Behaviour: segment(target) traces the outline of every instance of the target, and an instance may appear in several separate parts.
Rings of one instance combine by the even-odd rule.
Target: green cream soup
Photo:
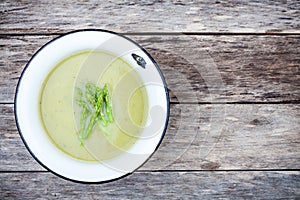
[[[52,142],[61,150],[74,158],[87,161],[101,161],[113,158],[129,150],[136,142],[139,138],[146,121],[148,113],[148,98],[146,90],[142,85],[141,78],[126,61],[106,52],[96,51],[86,51],[71,55],[57,64],[44,81],[41,91],[40,100],[40,108],[41,120],[48,135]],[[114,120],[113,122],[102,128],[94,126],[90,135],[81,144],[78,136],[80,127],[81,108],[78,105],[76,100],[78,96],[76,88],[80,88],[84,90],[84,85],[89,82],[93,83],[101,88],[105,84],[108,86],[110,94]]]

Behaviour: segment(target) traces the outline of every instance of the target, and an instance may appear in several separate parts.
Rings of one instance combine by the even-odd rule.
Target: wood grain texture
[[[300,195],[299,187],[300,187],[300,172],[279,172],[275,171],[273,172],[165,172],[161,173],[159,172],[151,173],[137,172],[122,179],[109,183],[101,184],[85,185],[63,180],[50,173],[4,173],[0,174],[1,188],[0,199],[64,199],[66,198],[79,199],[167,199],[247,199],[251,198],[258,199],[297,199]]]
[[[192,1],[172,0],[129,0],[121,1],[113,0],[102,2],[96,0],[56,1],[2,0],[0,4],[0,189],[0,199],[242,199],[300,199],[300,103],[300,1],[288,0],[273,1],[217,0]],[[146,164],[136,172],[122,179],[110,183],[87,185],[66,181],[46,171],[32,158],[22,142],[15,124],[13,112],[13,101],[16,84],[25,65],[32,55],[44,44],[59,35],[75,29],[100,28],[123,33],[147,49],[158,63],[167,81],[171,100],[171,112],[170,121],[166,135],[158,150]]]
[[[128,36],[146,48],[158,63],[166,79],[170,92],[171,102],[275,102],[287,101],[291,102],[300,100],[300,37],[296,36]],[[25,65],[37,49],[56,36],[0,36],[0,52],[3,57],[0,62],[0,102],[12,103],[14,98],[15,88],[19,77]]]
[[[122,32],[182,32],[259,32],[263,33],[268,32],[299,32],[300,23],[299,18],[299,14],[300,5],[299,1],[286,0],[273,2],[268,0],[254,1],[234,0],[236,1],[212,1],[208,0],[202,1],[161,0],[125,1],[110,1],[100,2],[96,0],[84,1],[48,1],[44,0],[36,1],[2,1],[0,8],[1,19],[0,24],[0,34],[15,33],[51,33],[64,32],[76,29],[91,28],[99,28]]]
[[[260,105],[256,104],[242,105],[194,105],[179,104],[171,106],[171,111],[169,127],[165,137],[157,152],[153,156],[140,170],[217,170],[280,169],[300,169],[300,151],[299,147],[300,141],[300,105]],[[0,105],[0,116],[2,120],[0,122],[0,144],[1,148],[0,157],[0,171],[21,171],[44,170],[29,154],[21,140],[14,124],[13,109],[12,105]]]

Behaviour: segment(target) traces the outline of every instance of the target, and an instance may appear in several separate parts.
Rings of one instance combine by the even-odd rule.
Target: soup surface
[[[74,54],[59,62],[48,75],[43,84],[40,97],[40,108],[41,120],[48,135],[51,140],[60,150],[73,157],[81,160],[90,161],[101,161],[113,158],[129,150],[139,138],[148,116],[148,98],[146,90],[142,83],[141,78],[131,65],[122,59],[115,56],[109,53],[100,51],[86,51]],[[111,97],[114,120],[115,121],[100,129],[98,126],[94,126],[91,134],[81,144],[78,136],[80,125],[81,108],[76,104],[77,93],[76,87],[84,90],[85,84],[91,82],[100,87],[107,83]]]

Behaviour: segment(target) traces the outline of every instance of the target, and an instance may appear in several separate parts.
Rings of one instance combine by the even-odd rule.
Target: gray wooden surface
[[[72,199],[76,196],[76,199],[222,199],[226,198],[231,199],[289,199],[299,197],[299,173],[295,172],[271,172],[253,171],[233,172],[235,171],[220,172],[216,171],[204,172],[137,172],[118,181],[100,185],[87,185],[70,182],[60,179],[51,174],[42,172],[20,173],[9,174],[5,173],[1,174],[1,179],[5,179],[1,186],[5,189],[4,194],[12,199],[41,199],[46,197],[50,199],[63,199],[68,198]]]
[[[170,1],[106,1],[83,1],[1,1],[0,6],[0,127],[0,199],[168,199],[207,199],[218,198],[233,199],[248,198],[267,199],[286,198],[295,199],[300,198],[300,26],[300,2],[291,0],[275,1]],[[29,154],[22,142],[16,128],[13,112],[14,91],[19,77],[29,58],[44,44],[55,37],[72,30],[85,28],[102,28],[119,32],[136,41],[150,52],[161,68],[168,84],[171,102],[170,121],[166,135],[159,149],[147,163],[136,172],[122,179],[110,183],[87,185],[70,182],[55,176],[40,166]]]
[[[120,32],[137,32],[141,33],[146,32],[200,32],[204,33],[215,32],[229,32],[234,33],[238,32],[273,33],[289,33],[298,32],[300,27],[299,10],[299,1],[295,0],[281,0],[275,1],[263,0],[257,1],[235,0],[226,1],[220,0],[213,1],[209,0],[144,0],[141,1],[135,0],[116,1],[116,0],[102,2],[97,0],[61,1],[55,1],[41,0],[36,2],[28,1],[4,1],[1,6],[1,29],[0,33],[42,33],[47,34],[55,32],[62,32],[82,28],[100,28],[112,30]]]

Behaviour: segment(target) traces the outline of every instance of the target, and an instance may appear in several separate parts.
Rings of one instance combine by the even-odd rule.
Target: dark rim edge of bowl
[[[169,120],[170,110],[170,105],[169,94],[166,82],[164,77],[158,65],[151,55],[141,46],[133,40],[125,36],[115,32],[102,29],[78,29],[80,30],[75,30],[61,35],[52,39],[46,43],[36,51],[27,63],[24,68],[21,74],[16,87],[14,99],[14,112],[16,125],[20,136],[25,146],[33,158],[44,168],[53,174],[57,176],[66,180],[78,183],[89,184],[99,184],[106,183],[118,180],[123,178],[135,172],[145,164],[153,155],[158,149],[165,135],[167,128]],[[39,52],[45,48],[48,45],[60,38],[77,32],[84,32],[89,31],[104,32],[112,34],[123,38],[131,42],[137,46],[141,50],[146,54],[153,63],[157,70],[163,82],[166,96],[167,108],[167,113],[164,129],[162,133],[161,138],[155,149],[147,159],[138,167],[131,172],[127,173],[122,176],[112,179],[101,181],[90,182],[88,181],[82,181],[69,178],[57,173],[50,169],[37,158],[31,150],[28,145],[23,136],[21,129],[19,125],[17,113],[17,99],[19,88],[19,86],[24,74],[32,60],[37,56]]]

